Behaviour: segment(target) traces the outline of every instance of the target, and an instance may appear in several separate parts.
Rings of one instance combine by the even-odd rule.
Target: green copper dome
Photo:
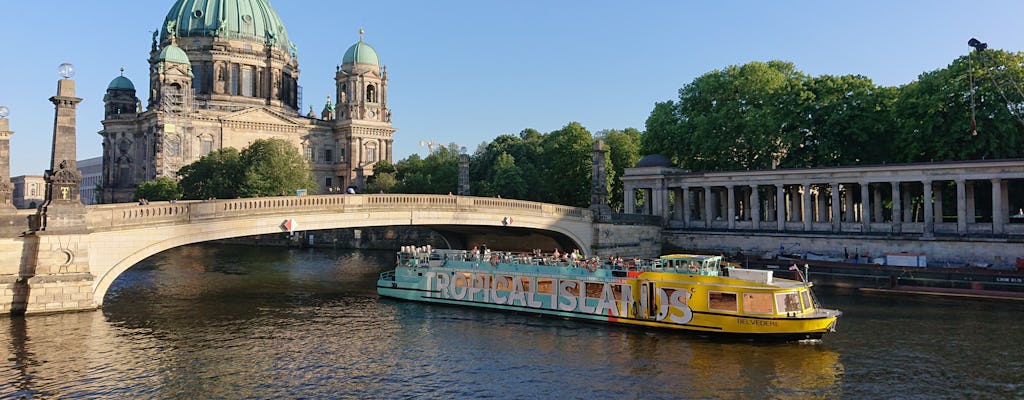
[[[189,37],[218,37],[247,40],[278,47],[288,52],[292,51],[284,24],[267,0],[177,0],[165,18],[160,37],[165,38],[170,34],[180,38]]]
[[[131,80],[123,76],[118,76],[109,83],[107,90],[136,90]]]
[[[347,64],[360,63],[380,66],[379,58],[375,50],[361,39],[360,41],[349,48],[344,55],[342,64]]]
[[[186,53],[173,43],[165,46],[157,57],[157,61],[161,61],[172,62],[182,64],[190,64],[190,61]]]

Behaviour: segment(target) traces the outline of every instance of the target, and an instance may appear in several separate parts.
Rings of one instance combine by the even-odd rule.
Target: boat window
[[[551,294],[553,286],[553,280],[546,278],[538,278],[537,284],[537,288],[536,292],[543,294]]]
[[[773,312],[772,305],[772,297],[770,293],[743,293],[743,307],[744,311],[749,313],[770,314]]]
[[[810,310],[814,309],[814,305],[812,301],[811,300],[809,292],[805,290],[800,292],[803,300],[804,309],[806,310]]]
[[[531,291],[531,283],[532,279],[528,277],[520,277],[520,283],[523,290],[527,291]]]
[[[738,312],[738,305],[736,293],[709,291],[708,293],[709,299],[708,303],[711,310],[727,311]]]
[[[589,282],[585,283],[586,287],[586,297],[593,298],[601,298],[603,286],[603,283],[598,283]]]
[[[471,281],[470,274],[468,273],[461,273],[462,279],[457,279],[459,278],[454,279],[456,286],[461,287],[466,287],[471,286]]]
[[[579,282],[571,281],[566,283],[570,283],[573,285],[567,285],[566,290],[570,295],[575,296],[579,296]]]
[[[496,284],[496,290],[511,290],[512,278],[511,276],[495,276]]]
[[[793,312],[797,312],[801,311],[799,295],[795,292],[791,292],[789,293],[778,293],[775,295],[776,299],[776,306],[779,313]]]

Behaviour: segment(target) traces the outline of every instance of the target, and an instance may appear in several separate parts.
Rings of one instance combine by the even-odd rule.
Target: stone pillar
[[[831,195],[831,213],[832,225],[831,223],[832,232],[840,232],[842,227],[841,209],[842,207],[841,201],[840,186],[841,184],[837,182],[830,183]]]
[[[630,184],[624,184],[623,191],[623,213],[632,214],[636,214],[636,204],[635,187]]]
[[[75,80],[63,79],[58,82],[58,94],[49,99],[55,106],[55,119],[51,157],[51,168],[44,173],[46,184],[45,201],[39,212],[40,230],[58,233],[81,233],[86,231],[85,208],[80,199],[80,188],[82,176],[76,165],[76,105],[83,100],[75,96]]]
[[[596,221],[611,221],[612,211],[608,203],[608,196],[606,158],[607,150],[604,149],[604,144],[603,140],[599,139],[594,143],[592,154],[592,178],[590,208]],[[466,158],[467,171],[466,176],[466,185],[468,193],[468,155],[461,156]],[[663,176],[660,180],[662,186],[665,184]],[[664,213],[658,214],[664,216]]]
[[[776,187],[776,207],[775,207],[777,223],[777,228],[780,232],[785,230],[786,217],[785,214],[785,184],[777,184]]]
[[[873,190],[872,193],[872,214],[874,221],[879,223],[884,222],[883,210],[882,203],[882,195],[881,190]]]
[[[1005,221],[1007,217],[1003,210],[1004,195],[1002,191],[1002,180],[998,178],[991,179],[992,189],[992,232],[995,234],[1003,234],[1005,231]]]
[[[704,197],[703,201],[704,209],[704,216],[703,214],[704,225],[707,229],[711,227],[712,203],[712,198],[713,200],[711,189],[713,188],[710,186],[704,186]]]
[[[907,222],[916,222],[916,219],[914,217],[913,212],[912,193],[909,193],[911,189],[908,183],[908,195],[902,197],[903,203],[903,217],[902,221]]]
[[[728,229],[735,229],[736,212],[735,205],[735,186],[730,185],[726,187],[727,214],[728,222]]]
[[[0,115],[0,213],[5,214],[14,213],[16,209],[13,204],[13,186],[10,178],[10,139],[14,132],[9,130],[9,121],[6,117],[6,111]]]
[[[801,212],[801,219],[803,222],[803,229],[806,231],[811,231],[812,229],[813,218],[811,206],[811,182],[807,182],[802,185],[803,194],[801,199],[802,203]]]
[[[957,232],[960,234],[967,234],[967,217],[966,182],[962,179],[958,179],[955,181],[957,192]]]
[[[871,228],[871,216],[870,193],[870,182],[860,182],[861,202],[861,214],[862,232],[870,232]]]
[[[900,182],[891,182],[892,200],[892,221],[891,221],[894,232],[901,232],[902,228],[902,200],[900,188]]]
[[[691,223],[691,206],[692,208],[691,199],[691,193],[688,187],[682,187],[680,190],[680,195],[682,203],[682,213],[683,223],[684,227],[690,227]]]
[[[751,212],[751,216],[752,226],[755,231],[760,229],[761,214],[760,207],[760,200],[758,186],[756,185],[751,185],[751,191],[750,204],[752,209]]]
[[[743,194],[739,197],[743,200],[743,204],[742,221],[751,220],[752,211],[751,200],[752,199],[751,192],[752,188],[748,185],[743,187],[745,188],[741,190]]]
[[[933,215],[935,223],[940,223],[944,222],[943,217],[944,217],[943,200],[943,183],[933,187],[934,207],[934,215]]]
[[[965,198],[966,209],[967,213],[966,218],[967,223],[976,223],[976,218],[977,210],[975,200],[975,185],[969,181],[965,181],[966,199]]]
[[[682,188],[674,188],[670,191],[675,194],[672,199],[673,203],[672,211],[671,220],[677,221],[682,219],[683,211],[683,205]]]
[[[932,190],[932,183],[930,180],[926,180],[922,182],[923,184],[923,213],[924,231],[923,233],[925,237],[931,237],[934,232],[934,214],[932,198],[933,197]]]
[[[461,196],[470,196],[469,164],[469,156],[466,154],[461,154],[459,161],[459,173],[457,194]]]

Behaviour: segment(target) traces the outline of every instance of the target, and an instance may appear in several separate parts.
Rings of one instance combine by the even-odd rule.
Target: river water
[[[836,332],[817,343],[757,343],[724,341],[671,332],[617,327],[514,314],[378,299],[374,279],[394,264],[391,252],[279,249],[206,244],[178,248],[153,256],[123,274],[111,287],[101,311],[0,319],[7,328],[0,331],[4,364],[0,368],[0,398],[580,398],[795,398],[1007,399],[1024,397],[1024,304],[921,297],[876,295],[817,289],[822,304],[845,311]]]

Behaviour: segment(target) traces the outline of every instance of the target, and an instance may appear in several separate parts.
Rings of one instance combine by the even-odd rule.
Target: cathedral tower
[[[342,63],[337,69],[336,82],[338,104],[336,110],[336,121],[340,136],[347,138],[347,146],[350,150],[350,169],[348,179],[349,185],[364,187],[365,178],[373,174],[373,164],[382,160],[392,161],[393,134],[395,130],[391,125],[391,112],[387,105],[387,70],[381,63],[375,50],[363,40],[364,31],[360,28],[360,39],[345,52]]]

